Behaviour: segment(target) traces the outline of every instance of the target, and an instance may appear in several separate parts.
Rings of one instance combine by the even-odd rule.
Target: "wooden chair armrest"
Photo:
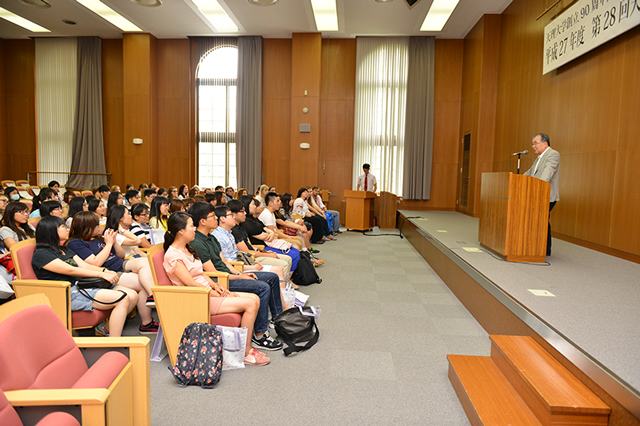
[[[13,406],[36,406],[59,405],[102,405],[107,401],[109,394],[108,389],[31,389],[25,390],[4,391],[5,395],[9,401]]]
[[[45,294],[49,300],[51,306],[63,323],[67,329],[71,332],[72,328],[71,317],[71,300],[70,289],[71,283],[64,281],[30,280],[17,279],[12,282],[13,287],[17,298],[40,293]]]
[[[185,327],[192,323],[210,323],[210,289],[203,287],[169,286],[153,286],[152,290],[171,363],[174,365],[176,358],[180,340]]]
[[[229,263],[235,267],[238,271],[243,272],[244,272],[244,263],[241,261],[230,261]]]
[[[149,251],[150,247],[148,248],[142,247],[138,247],[139,250],[144,252],[147,253]]]
[[[228,290],[229,288],[229,277],[228,279],[229,274],[225,272],[215,271],[205,271],[206,275],[212,278],[216,278],[217,284],[224,288]]]
[[[254,249],[258,250],[259,251],[264,251],[265,247],[265,245],[253,244]]]

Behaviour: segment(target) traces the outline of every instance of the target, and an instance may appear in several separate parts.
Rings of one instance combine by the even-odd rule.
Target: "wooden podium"
[[[349,230],[354,230],[365,231],[371,229],[373,216],[372,215],[373,201],[376,197],[375,192],[363,191],[344,190],[344,196],[346,199],[346,208],[345,227]]]
[[[479,241],[482,246],[497,254],[507,261],[541,263],[545,262],[549,206],[550,186],[548,182],[528,176],[513,174],[509,172],[501,173],[483,173],[481,189],[481,212],[479,230]]]

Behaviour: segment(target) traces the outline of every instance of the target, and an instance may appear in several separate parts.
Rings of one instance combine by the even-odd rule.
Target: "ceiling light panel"
[[[420,31],[441,31],[460,0],[434,0],[420,29]]]
[[[218,2],[217,0],[192,0],[195,5],[200,11],[219,32],[238,32],[239,28]]]
[[[311,0],[311,3],[318,32],[319,31],[338,31],[338,22],[336,4],[336,0]]]
[[[51,31],[34,23],[28,20],[5,9],[0,7],[0,18],[4,19],[15,24],[32,32],[49,32]]]
[[[120,29],[125,32],[141,32],[144,31],[125,18],[103,3],[98,0],[75,0],[79,3]]]

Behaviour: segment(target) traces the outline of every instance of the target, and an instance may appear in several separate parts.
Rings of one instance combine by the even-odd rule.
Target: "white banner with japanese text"
[[[577,58],[604,43],[634,27],[640,23],[640,0],[579,0],[544,28],[543,75]]]

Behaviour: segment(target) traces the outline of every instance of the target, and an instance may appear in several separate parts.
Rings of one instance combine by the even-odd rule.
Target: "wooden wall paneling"
[[[125,170],[133,184],[137,186],[142,182],[148,183],[153,179],[155,151],[157,147],[157,142],[154,138],[156,132],[155,127],[156,122],[155,85],[155,51],[156,47],[155,38],[149,34],[125,34],[123,38],[123,72],[124,140]],[[143,138],[143,144],[135,145],[131,142],[135,138]]]
[[[198,137],[197,132],[198,128],[197,119],[198,121],[197,104],[197,90],[196,81],[197,69],[200,59],[199,42],[197,38],[189,38],[190,56],[190,74],[192,77],[190,81],[189,94],[189,109],[190,113],[189,130],[189,153],[192,166],[189,177],[184,183],[191,186],[197,183],[199,170],[198,159]]]
[[[5,89],[5,65],[7,62],[5,58],[5,40],[0,38],[0,180],[11,179],[16,179],[6,175],[7,169],[6,158],[7,154],[6,147],[6,111],[5,106],[6,102]]]
[[[262,170],[265,183],[275,186],[281,193],[293,191],[290,185],[291,129],[291,99],[292,39],[263,39],[263,123]],[[256,191],[253,187],[249,192]]]
[[[176,40],[157,40],[157,92],[158,96],[157,105],[158,109],[157,124],[157,158],[154,182],[161,187],[178,186],[185,182],[190,182],[196,160],[191,155],[189,132],[191,116],[189,103],[191,82],[190,51],[189,39],[178,39]]]
[[[624,61],[622,65],[623,72],[620,81],[622,88],[621,94],[620,115],[618,126],[619,131],[617,148],[621,150],[634,149],[637,147],[637,135],[640,134],[640,120],[638,120],[638,95],[640,92],[640,79],[637,78],[638,74],[638,64],[640,64],[640,26],[624,34]]]
[[[613,197],[613,193],[616,159],[616,152],[612,150],[601,152],[591,152],[577,155],[580,166],[579,178],[577,180],[579,186],[577,190],[578,200],[576,222],[576,233],[574,237],[606,246],[610,246],[610,238]]]
[[[341,221],[345,214],[343,199],[344,189],[352,189],[354,177],[352,175],[355,102],[356,56],[356,39],[324,39],[322,43],[322,60],[320,132],[320,160],[318,165],[319,179],[318,186],[331,192],[327,208],[341,212]]]
[[[123,190],[126,183],[130,183],[128,174],[124,167],[124,114],[123,91],[123,43],[121,39],[102,39],[102,83],[103,105],[103,133],[106,169],[112,176],[111,183],[120,185]]]
[[[640,179],[640,148],[631,150],[621,150],[617,152],[615,171],[615,184],[613,194],[613,201],[610,244],[612,248],[635,254],[640,256],[640,227],[637,219],[640,214],[640,187],[638,183]]]
[[[35,43],[33,39],[27,40],[5,40],[5,107],[6,141],[6,170],[2,173],[11,179],[26,179],[26,172],[37,170],[37,145],[35,95]]]
[[[290,186],[296,188],[318,182],[319,141],[321,64],[322,38],[320,33],[294,33],[292,38],[291,85],[291,123],[290,160]],[[310,124],[311,131],[307,133],[300,133],[299,124]],[[310,149],[304,149],[300,148],[300,143],[309,143]],[[308,108],[308,112],[304,113],[302,108]]]
[[[551,13],[536,22],[536,18],[544,7],[538,2],[514,0],[502,14],[494,155],[494,170],[505,170],[509,153],[531,148],[527,145],[534,133],[545,132],[550,135],[553,147],[561,153],[560,199],[551,216],[554,235],[599,249],[624,250],[631,255],[638,253],[635,234],[640,234],[640,226],[627,219],[640,214],[640,209],[629,197],[629,182],[635,178],[635,171],[627,165],[622,151],[635,147],[635,136],[640,129],[640,123],[636,118],[640,112],[637,96],[640,86],[635,77],[640,71],[640,28],[636,28],[618,37],[551,73],[542,76],[543,43],[542,33],[545,26],[555,18]],[[523,157],[522,169],[527,170],[535,159],[534,154]],[[463,99],[473,99],[473,91],[465,85]],[[468,75],[477,64],[465,64],[464,75]],[[473,42],[473,31],[465,41],[465,48]],[[465,51],[465,59],[472,56]]]

